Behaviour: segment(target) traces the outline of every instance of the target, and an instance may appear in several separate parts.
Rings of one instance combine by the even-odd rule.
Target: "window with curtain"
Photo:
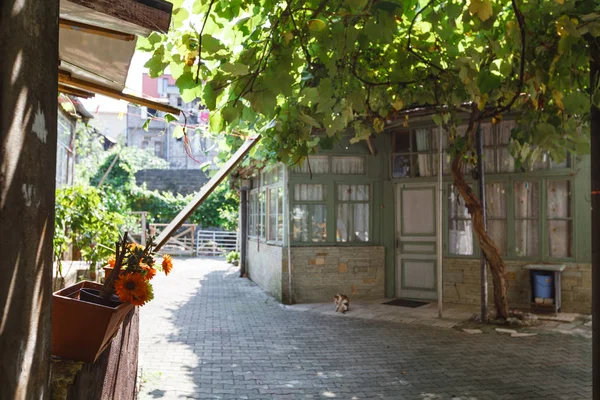
[[[266,195],[264,190],[258,191],[258,214],[259,212],[258,219],[258,235],[261,239],[265,237],[266,229]]]
[[[515,253],[519,256],[528,256],[530,257],[539,256],[539,204],[539,183],[534,181],[527,181],[523,182],[516,182],[514,185],[515,243]]]
[[[283,188],[280,187],[267,188],[267,198],[268,204],[267,213],[268,215],[267,220],[268,224],[267,235],[267,240],[274,241],[279,241],[283,240]]]
[[[337,184],[336,211],[336,242],[369,242],[369,215],[370,185],[361,185]]]
[[[488,183],[486,186],[486,205],[487,227],[487,232],[490,237],[498,247],[501,255],[506,255],[508,247],[507,232],[507,216],[506,193],[505,187],[503,183]]]
[[[428,177],[437,175],[437,135],[432,135],[432,131],[438,131],[434,128],[420,128],[409,131],[407,130],[400,130],[393,133],[392,175],[394,178],[415,177]]]
[[[294,174],[308,174],[312,172],[312,174],[316,175],[329,173],[329,160],[328,156],[308,156],[308,157],[294,166],[292,170]]]
[[[361,175],[366,174],[366,160],[364,157],[358,156],[355,157],[343,156],[338,157],[333,155],[332,160],[332,174],[338,174]]]
[[[251,192],[249,198],[249,209],[248,232],[249,236],[255,237],[258,236],[258,215],[259,217],[258,208],[258,192]]]
[[[449,228],[448,233],[448,253],[454,255],[473,255],[473,230],[471,217],[459,192],[455,189],[453,185],[450,185],[448,198],[449,216],[448,224]]]
[[[296,184],[294,187],[294,203],[292,211],[292,216],[293,230],[292,237],[294,241],[305,242],[325,242],[327,238],[326,235],[326,190],[324,185],[318,184]]]
[[[546,232],[548,247],[548,255],[552,258],[567,258],[572,257],[572,226],[571,203],[571,183],[567,180],[548,180],[546,183],[547,208],[546,213]]]

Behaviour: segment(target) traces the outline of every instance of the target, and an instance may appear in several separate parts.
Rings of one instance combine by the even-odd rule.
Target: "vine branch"
[[[212,8],[216,0],[211,0],[208,7],[199,35],[199,42],[198,63],[196,80],[196,84],[200,83],[199,82],[200,72],[200,68],[202,60],[201,51],[202,53],[202,38],[205,27]]]

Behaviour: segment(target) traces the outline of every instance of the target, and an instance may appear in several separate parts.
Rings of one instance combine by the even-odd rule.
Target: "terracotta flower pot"
[[[104,267],[103,268],[103,269],[105,273],[105,279],[109,276],[113,269],[112,267],[106,266]]]
[[[102,285],[88,281],[83,281],[53,293],[52,308],[52,335],[51,354],[64,358],[92,363],[102,354],[118,331],[128,313],[133,310],[134,306],[128,303],[121,303],[114,307],[105,306],[86,301],[80,300],[80,290],[84,288],[100,290]]]

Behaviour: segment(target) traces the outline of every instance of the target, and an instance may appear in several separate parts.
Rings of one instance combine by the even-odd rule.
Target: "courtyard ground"
[[[160,276],[154,279],[155,300],[141,308],[140,345],[140,399],[295,399],[329,398],[348,399],[464,399],[473,400],[496,399],[591,399],[591,340],[582,336],[544,332],[532,337],[513,338],[496,332],[473,335],[455,329],[373,319],[353,318],[351,313],[339,316],[293,310],[282,306],[249,280],[239,278],[238,269],[216,259],[176,259],[174,270],[168,277]]]

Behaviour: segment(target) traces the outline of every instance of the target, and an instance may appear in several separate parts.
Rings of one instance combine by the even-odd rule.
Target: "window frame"
[[[292,217],[295,206],[307,206],[307,241],[295,239],[293,232],[290,238],[292,243],[313,244],[320,244],[329,243],[329,231],[328,226],[329,222],[328,213],[328,199],[330,195],[328,192],[329,185],[322,183],[310,182],[312,183],[295,182],[291,185],[290,206],[290,223],[292,230],[294,226],[294,222]],[[312,212],[311,207],[316,205],[325,206],[325,241],[313,241],[312,220]],[[323,200],[296,200],[295,192],[298,185],[318,185],[322,186],[323,196]]]

